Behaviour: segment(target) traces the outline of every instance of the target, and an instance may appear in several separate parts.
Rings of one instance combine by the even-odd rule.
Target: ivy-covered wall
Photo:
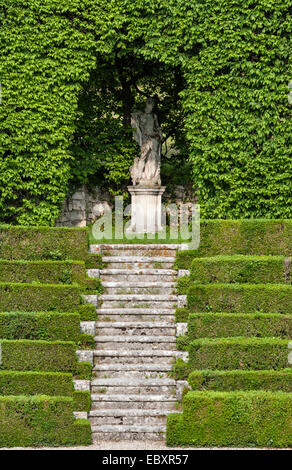
[[[61,202],[65,198],[71,173],[76,162],[72,161],[71,145],[78,120],[81,116],[78,106],[79,93],[89,80],[90,72],[97,68],[102,58],[121,60],[129,55],[142,61],[167,64],[180,69],[184,80],[184,89],[180,92],[190,159],[192,163],[194,187],[198,187],[201,215],[205,218],[292,218],[292,196],[291,185],[292,163],[289,152],[291,129],[291,107],[288,102],[288,83],[291,78],[291,65],[289,61],[291,22],[288,3],[283,0],[192,0],[188,2],[180,0],[98,0],[3,0],[0,9],[0,78],[2,89],[2,101],[0,108],[0,221],[9,223],[53,225],[59,214]],[[122,160],[112,163],[117,174],[130,165]],[[112,129],[105,128],[101,138],[106,143]]]

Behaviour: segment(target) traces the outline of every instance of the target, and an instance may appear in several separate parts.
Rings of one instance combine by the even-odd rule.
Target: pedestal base
[[[157,187],[135,186],[130,186],[128,189],[131,195],[131,224],[127,231],[137,233],[155,233],[163,230],[161,219],[161,197],[166,188],[161,186]]]

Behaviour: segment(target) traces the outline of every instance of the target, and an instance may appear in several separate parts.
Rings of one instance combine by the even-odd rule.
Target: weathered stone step
[[[154,441],[163,443],[165,442],[166,432],[159,433],[155,432],[124,432],[126,431],[118,432],[98,432],[94,431],[92,435],[93,444],[98,444],[102,441],[109,441],[113,442],[114,441],[118,442],[123,441]]]
[[[175,319],[173,315],[157,314],[152,315],[148,313],[143,315],[133,314],[127,315],[123,314],[117,315],[113,315],[109,314],[99,315],[100,320],[106,322],[110,325],[120,321],[123,320],[123,322],[131,322],[135,321],[139,322],[156,321],[166,321],[170,324],[175,324]]]
[[[126,432],[133,433],[156,433],[165,432],[165,426],[163,425],[150,426],[144,425],[101,425],[99,426],[92,426],[92,432],[117,432],[122,433]]]
[[[92,426],[107,424],[122,425],[165,425],[169,412],[173,412],[173,410],[162,410],[140,409],[123,409],[119,410],[113,409],[105,409],[101,410],[94,410],[89,413],[89,418]]]
[[[142,386],[165,386],[176,385],[176,381],[173,379],[134,379],[130,380],[122,379],[117,379],[101,378],[99,379],[94,379],[90,382],[92,386],[116,386],[125,388],[135,386],[137,387]]]
[[[170,402],[176,402],[176,395],[156,394],[127,394],[121,395],[109,394],[97,393],[95,394],[91,394],[91,398],[92,402],[117,402],[126,403],[130,404],[140,402]]]
[[[125,281],[113,282],[115,281],[107,282],[107,281],[102,283],[106,290],[107,294],[149,294],[153,295],[158,294],[158,295],[167,294],[173,294],[175,290],[175,282],[151,282],[129,281]]]
[[[133,307],[125,308],[114,307],[112,308],[106,308],[102,307],[97,309],[97,313],[100,315],[120,315],[121,317],[124,315],[135,315],[139,314],[148,315],[169,315],[173,316],[176,310],[172,307],[163,306],[162,308],[153,307],[149,308],[131,308]]]
[[[140,349],[145,348],[145,345],[149,347],[154,350],[163,348],[165,350],[173,350],[176,346],[175,336],[143,336],[133,335],[125,336],[127,335],[117,336],[95,336],[95,340],[97,344],[97,347],[102,347],[105,349],[124,349],[126,345],[127,349]]]
[[[147,269],[149,268],[141,269],[109,269],[105,268],[97,272],[93,270],[87,270],[89,277],[100,277],[102,281],[115,281],[122,282],[120,281],[129,282],[137,281],[140,282],[157,282],[155,281],[162,282],[172,282],[176,281],[177,277],[177,271],[172,269]]]
[[[128,348],[126,349],[118,349],[120,350],[112,349],[113,350],[106,349],[94,350],[93,352],[94,364],[113,364],[117,363],[130,364],[156,364],[161,361],[165,365],[174,363],[176,358],[180,357],[186,360],[187,358],[187,353],[185,352],[173,350],[143,349],[132,349]]]
[[[92,380],[91,385],[91,390],[92,394],[99,393],[108,393],[112,395],[134,395],[142,393],[143,394],[149,393],[150,394],[164,394],[168,395],[172,394],[176,394],[176,384],[175,380],[171,379],[150,379],[107,379],[100,378]]]
[[[140,371],[145,372],[163,372],[161,371],[167,372],[173,370],[171,365],[157,363],[151,364],[132,364],[116,363],[111,364],[96,364],[93,369],[95,371],[118,371],[124,373],[129,371],[138,372]]]
[[[100,296],[99,301],[102,302],[102,308],[140,308],[138,307],[147,308],[163,308],[165,305],[168,308],[174,308],[177,303],[177,295],[161,295],[139,294],[104,294]]]
[[[160,256],[155,256],[151,257],[145,256],[102,256],[102,261],[107,264],[107,268],[111,268],[118,269],[120,268],[129,270],[142,268],[163,269],[167,269],[172,268],[175,261],[175,257],[167,256],[168,257]]]
[[[146,335],[157,336],[164,335],[162,336],[170,335],[175,336],[176,327],[169,322],[145,322],[128,322],[120,322],[118,321],[111,324],[108,322],[96,322],[96,330],[99,334],[103,336],[112,335],[120,335],[125,333],[128,335]]]

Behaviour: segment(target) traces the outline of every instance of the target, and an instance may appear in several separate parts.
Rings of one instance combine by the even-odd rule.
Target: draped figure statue
[[[131,175],[133,186],[139,185],[142,186],[161,186],[160,171],[162,134],[156,114],[153,113],[153,108],[156,101],[152,98],[148,98],[146,104],[144,112],[135,110],[131,115],[131,125],[134,130],[134,138],[141,148],[141,152],[140,157],[135,158],[133,166],[131,168]]]

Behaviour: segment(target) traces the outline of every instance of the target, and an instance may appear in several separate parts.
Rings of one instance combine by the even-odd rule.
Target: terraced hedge
[[[0,283],[0,311],[52,311],[54,310],[63,312],[77,311],[81,301],[80,296],[80,291],[78,286],[74,286],[46,284],[5,283]]]
[[[191,277],[193,281],[197,281],[201,283],[247,283],[251,284],[268,283],[291,283],[290,270],[291,260],[289,257],[284,264],[285,257],[281,256],[251,256],[235,255],[233,256],[221,256],[202,258],[196,258],[192,260],[191,267]]]
[[[68,396],[72,396],[73,390],[72,373],[50,372],[28,371],[24,372],[22,371],[0,370],[0,395],[45,395]]]
[[[78,280],[84,280],[85,276],[85,264],[81,261],[45,261],[9,260],[0,260],[0,282],[25,283],[30,283],[35,282],[51,284],[72,284],[72,282],[78,282]]]
[[[187,300],[187,305],[190,310],[194,312],[214,311],[215,312],[235,312],[244,313],[265,312],[286,314],[292,311],[292,286],[281,285],[249,284],[241,285],[243,284],[195,284],[188,289]]]
[[[25,340],[0,340],[0,344],[2,353],[2,361],[0,367],[1,369],[25,371],[49,371],[72,372],[76,370],[77,361],[76,354],[76,346],[74,342],[57,341]]]
[[[29,227],[2,225],[0,227],[0,258],[10,260],[63,260],[67,259],[74,260],[86,260],[88,249],[88,233],[86,228],[46,227]]]
[[[53,312],[49,313],[39,312],[35,313],[19,312],[10,312],[8,313],[0,313],[0,338],[5,339],[26,339],[35,340],[39,339],[46,340],[61,340],[78,342],[80,339],[80,317],[78,313],[59,313]]]
[[[188,342],[195,339],[202,338],[212,338],[240,336],[251,337],[276,337],[286,339],[292,339],[292,315],[276,314],[267,314],[259,313],[255,314],[225,313],[190,313],[188,319],[188,333],[186,338]]]
[[[251,447],[255,446],[264,447],[292,447],[292,405],[291,394],[280,392],[253,391],[247,392],[217,392],[193,391],[186,394],[183,401],[183,414],[172,414],[168,416],[167,431],[167,445],[217,446]]]
[[[176,263],[176,267],[182,269],[190,269],[192,260],[196,257],[207,257],[219,255],[265,255],[292,256],[292,220],[280,220],[248,219],[246,220],[201,220],[200,224],[201,228],[200,245],[197,250],[187,250],[178,252]]]
[[[73,415],[73,398],[67,397],[59,397],[39,396],[22,397],[10,396],[0,397],[0,447],[26,446],[65,445],[89,445],[91,442],[91,432],[89,420],[74,420]]]
[[[237,390],[245,391],[256,390],[275,391],[292,392],[292,369],[285,369],[283,370],[233,370],[229,371],[211,370],[200,370],[192,371],[188,377],[188,381],[193,390],[218,391],[233,391]]]
[[[226,370],[243,369],[250,370],[279,369],[290,368],[292,365],[288,365],[288,340],[277,339],[273,338],[253,338],[236,337],[232,338],[221,338],[217,339],[205,338],[191,341],[187,348],[189,352],[189,370],[202,370],[206,369],[219,370]]]

